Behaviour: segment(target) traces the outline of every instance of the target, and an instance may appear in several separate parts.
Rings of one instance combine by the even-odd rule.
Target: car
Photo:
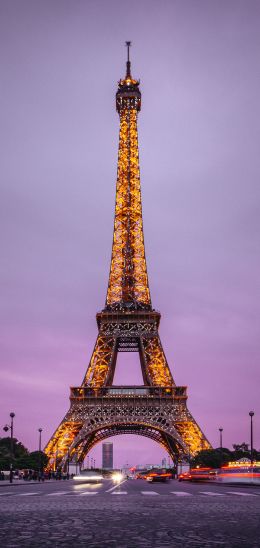
[[[137,473],[136,472],[135,478],[138,479],[146,479],[147,471],[141,471]]]
[[[86,483],[84,482],[93,483],[99,483],[103,481],[103,475],[99,473],[94,470],[84,470],[79,474],[74,476],[73,479],[75,481],[78,483]]]
[[[146,474],[146,481],[149,482],[165,482],[171,479],[173,477],[172,476],[171,472],[170,472],[165,469],[153,469]]]
[[[192,477],[190,473],[189,472],[186,472],[179,474],[178,479],[178,481],[191,481]]]

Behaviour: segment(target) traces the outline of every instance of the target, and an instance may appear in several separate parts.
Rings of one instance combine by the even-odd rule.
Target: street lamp
[[[56,447],[55,460],[55,469],[56,479],[57,477],[57,465],[59,450],[59,441],[58,439]]]
[[[68,448],[67,459],[67,474],[69,480],[70,463],[70,453]]]
[[[222,436],[223,428],[221,427],[219,428],[220,438],[220,448],[222,451]]]
[[[41,452],[41,440],[42,428],[40,428],[38,429],[39,435],[39,452]]]
[[[249,414],[251,420],[250,429],[251,448],[251,466],[253,463],[253,420],[254,412],[252,411],[250,411]]]
[[[40,428],[38,429],[39,435],[39,480],[40,482],[41,472],[42,465],[41,460],[41,440],[42,428]]]
[[[11,411],[10,416],[11,420],[11,424],[9,425],[6,424],[3,429],[6,433],[10,428],[11,434],[11,440],[10,451],[11,455],[10,462],[10,475],[9,479],[11,484],[13,480],[13,469],[12,471],[14,454],[13,439],[13,420],[15,416],[15,413]]]

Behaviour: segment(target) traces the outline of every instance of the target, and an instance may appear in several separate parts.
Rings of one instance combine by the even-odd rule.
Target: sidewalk
[[[45,479],[43,483],[42,481],[40,482],[37,480],[29,480],[31,481],[20,479],[22,480],[15,480],[11,483],[7,480],[0,481],[0,489],[6,487],[10,487],[14,485],[20,485],[25,486],[36,485],[44,483],[66,483],[72,481],[70,478],[70,480],[64,479],[66,480],[60,479],[62,480],[50,479],[51,480]]]

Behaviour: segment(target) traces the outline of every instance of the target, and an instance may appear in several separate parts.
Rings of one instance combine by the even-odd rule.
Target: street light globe
[[[14,418],[15,417],[15,413],[13,412],[11,412],[10,415],[11,418]]]
[[[7,425],[4,427],[3,426],[3,430],[6,432],[8,432],[9,428]]]
[[[254,412],[252,411],[250,411],[249,414],[250,417],[253,417],[254,416]]]
[[[42,428],[40,428],[37,430],[41,433],[42,432]]]

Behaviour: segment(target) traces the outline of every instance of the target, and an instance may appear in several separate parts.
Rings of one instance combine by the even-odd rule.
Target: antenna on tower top
[[[126,77],[130,77],[131,79],[131,68],[130,55],[130,51],[131,41],[126,41],[127,53],[127,61],[126,66],[127,68],[126,73]]]

